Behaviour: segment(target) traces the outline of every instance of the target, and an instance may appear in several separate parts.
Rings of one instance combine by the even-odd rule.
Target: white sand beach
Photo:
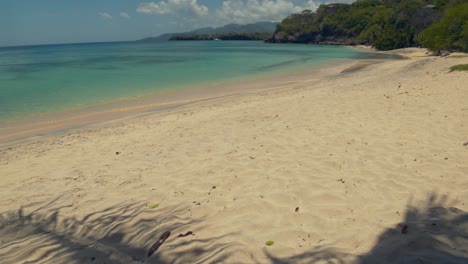
[[[426,56],[424,48],[393,51],[409,58],[373,64],[362,62],[347,69],[336,68],[324,77],[302,74],[280,87],[205,101],[33,139],[0,148],[0,263],[419,263],[466,263],[468,256],[468,147],[463,145],[468,139],[468,72],[449,72],[450,66],[468,63],[468,55],[456,54],[443,58]],[[172,233],[151,257],[147,257],[148,250],[166,230]]]

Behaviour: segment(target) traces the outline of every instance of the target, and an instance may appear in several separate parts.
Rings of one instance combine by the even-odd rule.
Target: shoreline
[[[213,101],[275,89],[293,83],[299,83],[311,79],[328,78],[351,71],[359,70],[369,65],[386,61],[381,59],[341,59],[298,69],[290,69],[280,72],[274,72],[230,80],[214,82],[214,84],[197,85],[192,87],[187,87],[164,91],[160,91],[143,96],[92,106],[46,114],[39,116],[19,118],[15,120],[3,121],[0,130],[0,148],[4,148],[50,136],[57,135],[89,127],[94,127],[111,122],[147,114],[162,112],[177,108],[209,101]]]

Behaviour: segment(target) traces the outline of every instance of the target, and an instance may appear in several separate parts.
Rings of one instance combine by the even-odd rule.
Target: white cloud
[[[217,21],[220,23],[237,23],[241,24],[252,23],[262,21],[280,21],[290,14],[300,12],[306,9],[314,11],[322,4],[331,3],[329,2],[338,3],[336,2],[349,3],[354,2],[354,0],[326,0],[322,1],[318,0],[224,0],[221,8],[215,11]]]
[[[339,2],[344,3],[351,3],[355,0],[223,0],[220,7],[212,10],[205,6],[198,3],[198,0],[165,0],[157,2],[144,2],[139,4],[137,8],[137,12],[146,14],[169,15],[176,17],[180,25],[186,29],[204,26],[220,26],[232,23],[244,24],[262,21],[280,21],[292,13],[298,13],[305,9],[316,10],[320,4],[335,3]]]
[[[120,12],[120,16],[124,18],[128,18],[127,19],[131,18],[129,14],[125,12]]]
[[[140,3],[137,8],[137,12],[141,13],[150,14],[159,14],[163,15],[166,14],[170,14],[176,16],[184,16],[199,17],[204,16],[208,14],[208,7],[201,5],[195,0],[169,0],[165,1],[161,1],[158,3],[152,2],[144,3]]]
[[[307,9],[315,11],[320,5],[321,3],[313,0],[309,0],[304,7],[304,9]],[[334,1],[337,2],[339,1]]]
[[[105,12],[101,12],[97,14],[102,18],[107,20],[111,20],[113,18],[112,15],[108,14],[110,13]]]
[[[239,24],[263,21],[276,21],[292,13],[300,12],[303,8],[294,4],[293,2],[284,0],[228,0],[223,2],[222,7],[216,11],[216,19],[221,23],[241,23]]]

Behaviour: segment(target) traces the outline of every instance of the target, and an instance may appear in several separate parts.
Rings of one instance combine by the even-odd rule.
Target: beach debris
[[[190,235],[194,235],[192,231],[189,231],[184,234],[180,234],[179,233],[178,238],[183,237],[189,236]]]
[[[274,241],[268,240],[270,241],[266,241],[266,245],[268,246],[272,246],[274,243]]]
[[[463,142],[463,146],[468,146],[468,141],[464,143]]]
[[[343,179],[343,178],[340,179],[336,181],[338,181],[344,184],[345,182]]]
[[[295,210],[296,213],[300,212],[299,211],[299,207],[296,207]]]
[[[167,231],[163,233],[157,242],[153,244],[153,245],[150,249],[148,253],[147,257],[149,257],[155,253],[158,249],[166,240],[170,235],[171,234],[170,231]]]
[[[159,204],[155,203],[156,204],[147,204],[147,207],[150,209],[154,209],[159,207]]]
[[[401,233],[403,234],[407,234],[408,232],[408,228],[409,228],[407,224],[401,223],[400,225],[399,223],[399,227],[401,227]]]
[[[212,186],[211,190],[209,191],[208,195],[210,195],[213,190],[216,189],[216,186]]]
[[[121,154],[121,152],[115,152],[116,156],[117,155]]]
[[[252,160],[256,158],[255,157],[250,156],[248,157]]]

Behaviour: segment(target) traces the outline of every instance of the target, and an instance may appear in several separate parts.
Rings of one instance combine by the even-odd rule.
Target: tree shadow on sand
[[[360,256],[355,256],[328,248],[318,247],[311,251],[306,253],[286,258],[277,258],[266,252],[271,262],[276,264],[289,263],[346,263],[371,264],[378,263],[468,263],[468,213],[451,206],[446,196],[439,197],[435,194],[431,194],[425,202],[417,206],[408,205],[404,215],[404,220],[393,228],[389,228],[379,236],[377,243],[368,253]]]
[[[177,237],[191,230],[196,233],[200,230],[192,228],[203,221],[191,218],[187,207],[148,209],[144,203],[133,203],[119,204],[103,210],[91,213],[81,217],[74,216],[71,206],[63,206],[65,200],[62,196],[48,203],[30,205],[17,210],[0,214],[0,263],[7,263],[216,263],[220,262],[235,263],[231,258],[245,251],[242,245],[236,243],[228,242],[234,234],[225,234],[217,237],[201,238],[197,236]],[[376,244],[368,253],[358,256],[325,247],[317,247],[305,253],[285,258],[279,258],[265,251],[267,258],[260,263],[360,263],[468,263],[468,213],[450,206],[447,197],[438,197],[433,194],[423,203],[416,206],[408,205],[402,222],[386,230],[380,235]],[[152,257],[147,257],[148,250],[165,231],[171,231],[171,235]]]
[[[187,213],[188,207],[148,209],[144,203],[137,203],[119,204],[101,211],[91,213],[83,217],[67,216],[67,212],[72,206],[56,206],[63,203],[61,196],[51,202],[43,204],[33,204],[15,211],[11,211],[0,214],[0,263],[169,263],[185,263],[189,259],[209,259],[216,262],[225,259],[223,249],[236,245],[222,242],[224,236],[201,239],[196,234],[178,238],[179,233],[185,233],[202,220],[193,220]],[[163,245],[151,257],[147,257],[148,250],[160,237],[165,231],[171,231],[171,235]]]

